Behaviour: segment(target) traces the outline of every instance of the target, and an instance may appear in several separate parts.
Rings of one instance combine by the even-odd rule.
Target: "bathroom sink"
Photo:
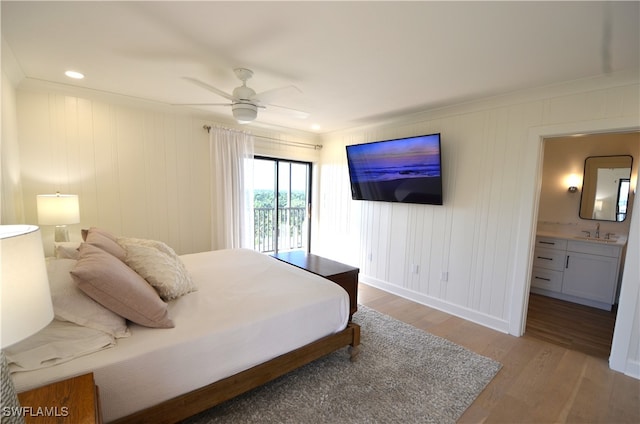
[[[598,238],[586,236],[574,236],[575,239],[593,242],[606,243],[613,244],[617,243],[617,239],[615,238],[611,238],[607,239],[603,238]]]

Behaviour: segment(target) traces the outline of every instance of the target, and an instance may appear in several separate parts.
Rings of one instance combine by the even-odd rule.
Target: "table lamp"
[[[0,322],[0,345],[2,349],[18,342],[36,333],[50,323],[54,317],[41,236],[39,227],[31,225],[0,225],[0,291],[1,299]],[[1,351],[2,383],[1,410],[18,411],[19,404],[4,353]],[[2,422],[24,422],[22,415],[14,413],[7,417],[3,417]]]
[[[69,242],[69,237],[66,225],[79,223],[80,219],[78,195],[64,194],[57,193],[55,194],[49,194],[37,195],[37,205],[38,223],[41,225],[55,225],[55,242]]]

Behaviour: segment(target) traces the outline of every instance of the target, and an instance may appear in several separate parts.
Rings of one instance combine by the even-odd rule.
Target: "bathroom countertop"
[[[615,236],[610,239],[606,241],[604,237],[597,238],[593,237],[587,237],[583,235],[579,235],[563,233],[548,231],[538,231],[536,235],[542,237],[547,237],[564,239],[577,241],[598,244],[602,244],[614,246],[624,246],[627,242],[627,236]]]

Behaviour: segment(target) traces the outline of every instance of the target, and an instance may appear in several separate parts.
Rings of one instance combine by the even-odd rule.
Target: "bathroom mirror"
[[[582,192],[579,217],[585,219],[620,222],[626,220],[628,199],[630,192],[630,181],[633,158],[627,154],[619,156],[598,156],[588,157],[585,161]]]

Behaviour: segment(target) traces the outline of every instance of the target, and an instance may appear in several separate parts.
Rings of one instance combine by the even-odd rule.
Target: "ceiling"
[[[366,2],[179,2],[1,2],[2,36],[11,49],[24,77],[22,84],[45,81],[76,86],[169,104],[227,102],[224,98],[190,82],[183,77],[196,78],[229,93],[240,84],[232,69],[243,66],[255,72],[247,84],[258,92],[295,84],[302,92],[288,91],[272,103],[310,113],[305,120],[274,108],[260,109],[256,122],[321,133],[367,124],[394,116],[524,89],[614,72],[640,69],[640,2],[628,2]],[[222,106],[199,107],[212,115],[231,116],[230,108]],[[86,74],[84,80],[70,80],[62,73],[69,68]],[[311,124],[320,124],[320,130],[311,130]]]

